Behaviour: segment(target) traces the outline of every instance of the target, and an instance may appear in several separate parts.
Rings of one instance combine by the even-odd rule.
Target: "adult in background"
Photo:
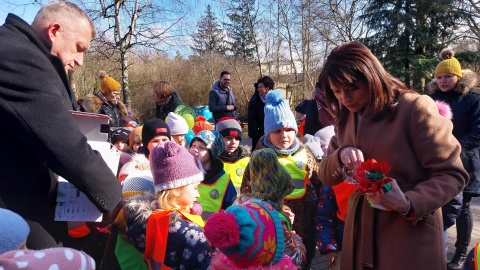
[[[157,81],[152,85],[152,89],[154,100],[156,104],[156,108],[155,117],[165,121],[166,118],[170,112],[175,112],[175,110],[179,105],[183,105],[187,106],[181,99],[180,95],[175,91],[173,89],[169,82],[165,81]]]
[[[349,42],[333,49],[327,59],[319,76],[320,86],[325,90],[329,108],[336,113],[335,133],[330,142],[327,155],[321,162],[318,173],[322,182],[329,186],[343,183],[342,166],[356,170],[364,160],[375,159],[379,162],[385,161],[390,165],[389,177],[393,178],[391,191],[363,194],[359,189],[349,196],[342,248],[341,269],[446,269],[446,264],[441,213],[440,208],[458,194],[464,187],[468,179],[468,173],[464,170],[460,157],[461,147],[452,134],[452,122],[441,115],[435,103],[430,97],[421,95],[409,89],[398,79],[387,73],[376,57],[361,42]],[[368,200],[386,208],[391,211],[381,210],[370,206]]]
[[[219,119],[223,117],[228,116],[236,118],[236,114],[235,99],[233,91],[230,86],[231,76],[230,72],[226,71],[222,71],[220,75],[220,79],[214,83],[212,88],[209,94],[209,109],[212,113],[215,124]]]
[[[455,213],[456,223],[457,239],[455,245],[455,253],[448,265],[449,269],[463,269],[463,265],[465,261],[473,227],[473,219],[470,207],[471,198],[480,195],[480,153],[479,149],[480,145],[480,95],[476,93],[474,88],[477,84],[478,80],[477,74],[470,70],[462,70],[459,62],[454,56],[453,50],[447,48],[441,51],[440,55],[443,60],[437,66],[435,72],[435,78],[428,85],[431,95],[434,100],[438,100],[446,102],[451,108],[453,115],[452,121],[453,125],[453,135],[460,142],[461,148],[461,158],[465,169],[469,174],[470,180],[463,191],[463,199],[461,206],[460,215],[456,217],[457,213],[454,211],[456,202],[452,201],[443,207],[443,216]]]
[[[94,26],[88,16],[74,4],[64,1],[56,1],[43,6],[37,14],[31,26],[15,15],[9,13],[4,24],[0,29],[0,92],[0,122],[3,127],[0,139],[9,142],[3,146],[5,153],[0,164],[1,177],[0,186],[0,207],[9,209],[21,215],[30,225],[30,233],[27,240],[27,247],[33,249],[41,249],[55,246],[67,237],[67,222],[55,222],[54,217],[57,189],[57,180],[52,176],[52,172],[63,177],[84,193],[99,210],[105,213],[113,210],[121,200],[121,188],[116,178],[98,152],[93,151],[68,110],[75,110],[77,105],[74,94],[70,89],[66,71],[83,64],[84,53],[89,49],[91,39],[95,36]],[[110,214],[104,219],[114,215]]]
[[[317,82],[314,89],[312,93],[312,101],[309,102],[306,109],[306,114],[304,130],[305,134],[314,135],[316,132],[325,127],[333,124],[334,120],[334,114],[328,106],[327,101],[325,97],[325,91],[321,87],[321,85]]]
[[[103,70],[99,72],[101,91],[96,94],[89,94],[85,97],[82,105],[87,112],[102,114],[109,116],[110,119],[109,124],[111,128],[125,127],[127,122],[122,119],[127,117],[127,109],[125,105],[120,101],[120,93],[122,89],[121,84],[111,77]]]
[[[266,99],[266,93],[274,88],[274,80],[267,76],[265,76],[258,79],[255,85],[255,92],[251,98],[249,102],[248,109],[248,134],[252,141],[252,152],[254,151],[259,140],[264,134],[264,110]]]

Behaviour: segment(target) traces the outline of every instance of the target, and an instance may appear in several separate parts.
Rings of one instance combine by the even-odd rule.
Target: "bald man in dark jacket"
[[[43,6],[31,26],[15,15],[9,14],[4,25],[0,27],[0,97],[0,121],[1,125],[0,140],[4,143],[0,165],[0,207],[9,209],[21,215],[30,225],[30,234],[27,241],[27,248],[38,249],[54,246],[64,241],[67,235],[67,222],[54,222],[54,216],[58,184],[51,172],[60,175],[81,191],[104,213],[114,210],[121,200],[121,188],[115,176],[98,153],[89,146],[86,137],[81,133],[69,111],[77,108],[74,95],[70,88],[66,71],[83,63],[83,53],[87,50],[94,35],[93,25],[87,15],[73,4],[61,0]]]

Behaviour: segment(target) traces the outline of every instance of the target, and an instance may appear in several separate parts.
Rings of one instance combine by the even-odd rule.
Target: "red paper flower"
[[[386,160],[379,163],[374,159],[369,159],[369,160],[362,162],[360,168],[357,169],[354,178],[358,183],[359,189],[363,192],[375,192],[381,190],[381,192],[388,191],[391,189],[391,184],[385,185],[393,180],[389,177],[385,175],[391,170]]]

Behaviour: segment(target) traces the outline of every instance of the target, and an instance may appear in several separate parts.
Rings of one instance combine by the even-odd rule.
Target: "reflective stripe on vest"
[[[296,153],[292,156],[278,156],[278,160],[291,176],[293,180],[294,184],[294,188],[293,192],[286,196],[284,200],[289,200],[298,199],[302,198],[305,194],[306,190],[306,186],[309,182],[308,174],[306,170],[307,166],[308,155],[306,149],[302,149]]]
[[[217,212],[221,209],[223,200],[227,189],[230,178],[228,174],[224,173],[221,177],[217,179],[214,183],[210,184],[201,183],[198,187],[198,191],[200,196],[197,200],[202,206],[202,212],[201,217],[202,215],[203,220],[207,220],[210,215]]]
[[[250,159],[250,157],[245,157],[241,159],[240,159],[233,163],[228,162],[224,162],[224,168],[225,172],[229,175],[232,182],[235,188],[240,188],[240,187],[242,183],[243,176]],[[238,191],[236,193],[240,194]]]

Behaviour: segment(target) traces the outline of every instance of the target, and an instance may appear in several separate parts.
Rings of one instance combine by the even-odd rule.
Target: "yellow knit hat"
[[[462,77],[462,73],[461,66],[459,62],[454,56],[454,54],[455,54],[453,50],[449,48],[444,48],[440,53],[440,57],[444,60],[439,63],[436,68],[435,72],[435,76],[437,76],[437,74],[444,73],[449,73],[455,75],[459,77]]]
[[[108,76],[108,75],[105,71],[101,70],[99,73],[99,76],[101,80],[101,90],[104,95],[110,94],[111,92],[116,91],[121,91],[121,84],[112,78]]]

